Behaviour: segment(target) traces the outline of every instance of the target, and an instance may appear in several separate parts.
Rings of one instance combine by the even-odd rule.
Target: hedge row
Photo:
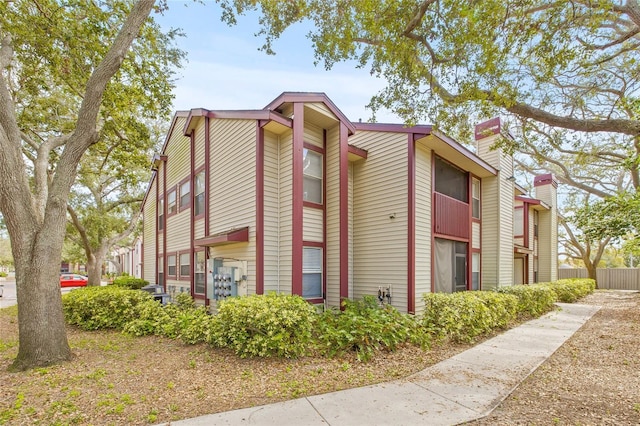
[[[205,342],[215,347],[228,347],[241,357],[262,356],[297,357],[312,353],[331,357],[354,351],[360,360],[368,360],[378,350],[393,351],[405,343],[428,347],[432,338],[448,338],[458,341],[471,341],[477,336],[497,328],[504,328],[519,315],[539,315],[551,309],[555,300],[564,301],[575,300],[593,291],[595,286],[592,280],[563,280],[559,282],[502,288],[499,292],[478,291],[449,294],[428,294],[424,295],[425,313],[420,317],[400,313],[388,304],[381,308],[373,297],[367,297],[362,301],[343,301],[343,311],[333,309],[319,314],[314,307],[298,296],[270,294],[226,299],[219,302],[217,315],[210,315],[204,307],[196,307],[188,294],[179,294],[173,303],[163,306],[145,292],[117,286],[82,288],[63,295],[63,306],[67,322],[88,330],[105,329],[116,329],[132,335],[157,335],[179,339],[189,344]]]

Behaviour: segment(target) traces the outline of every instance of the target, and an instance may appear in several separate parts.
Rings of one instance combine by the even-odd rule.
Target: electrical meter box
[[[209,299],[221,300],[230,297],[238,296],[238,286],[237,281],[239,277],[237,277],[237,267],[221,266],[215,265],[212,274],[212,284],[209,288]]]

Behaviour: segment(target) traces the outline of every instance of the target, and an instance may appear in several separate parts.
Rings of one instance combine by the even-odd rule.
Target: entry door
[[[524,282],[524,270],[525,272],[524,263],[524,258],[515,258],[514,261],[514,275],[513,280],[515,285],[523,284]]]
[[[434,279],[435,283],[434,288],[435,292],[451,293],[455,291],[463,291],[468,289],[467,284],[468,280],[467,273],[467,243],[436,238],[434,250],[435,254],[434,259]]]

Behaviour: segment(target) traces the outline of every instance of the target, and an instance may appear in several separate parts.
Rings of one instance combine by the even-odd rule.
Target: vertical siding
[[[143,249],[144,253],[143,257],[144,261],[143,270],[144,278],[150,282],[155,284],[156,248],[156,220],[157,222],[156,209],[157,204],[156,195],[156,186],[158,183],[158,175],[157,173],[148,191],[148,196],[143,209],[143,238],[144,244]]]
[[[293,207],[292,168],[293,133],[289,131],[280,137],[279,156],[279,163],[280,173],[279,177],[280,193],[280,200],[279,211],[280,221],[279,225],[280,243],[279,247],[280,259],[280,279],[279,283],[281,293],[290,294],[292,290],[292,226],[293,222],[292,211]]]
[[[416,314],[421,314],[424,309],[424,304],[422,300],[422,295],[431,292],[431,241],[432,235],[431,228],[431,197],[432,189],[431,150],[420,143],[416,144],[415,165],[416,184],[415,193],[415,306]]]
[[[326,192],[327,225],[326,226],[326,267],[327,275],[326,279],[327,285],[327,304],[330,306],[339,306],[340,302],[340,213],[339,150],[339,127],[336,127],[327,132],[327,145],[326,149],[327,175],[325,178]]]
[[[255,260],[256,234],[256,189],[255,185],[256,171],[256,125],[254,120],[215,119],[210,122],[210,139],[211,143],[210,154],[210,219],[211,235],[229,230],[249,226],[249,242],[213,248],[211,257],[230,257],[248,262],[248,287],[247,291],[251,294],[255,293],[255,282],[256,265]]]
[[[280,221],[280,197],[279,166],[279,137],[271,132],[264,131],[264,178],[264,292],[275,291],[279,291],[279,263],[280,253],[279,249],[280,241],[279,235]]]
[[[354,164],[354,298],[358,299],[365,295],[376,295],[379,286],[392,286],[392,304],[402,312],[407,312],[407,273],[408,253],[407,249],[408,235],[408,195],[407,134],[401,134],[374,132],[359,132],[350,139],[350,143],[368,151],[368,160]]]

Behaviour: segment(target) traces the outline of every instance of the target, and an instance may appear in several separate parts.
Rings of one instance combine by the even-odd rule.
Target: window
[[[160,199],[158,203],[158,230],[163,230],[164,228],[164,200]]]
[[[435,158],[435,191],[463,202],[468,203],[468,185],[467,174],[454,166],[437,157]]]
[[[180,209],[184,209],[190,206],[190,182],[188,179],[187,181],[180,184]]]
[[[204,196],[205,188],[205,173],[206,172],[202,171],[195,176],[195,183],[194,206],[194,210],[195,217],[204,213],[204,204],[205,200]]]
[[[539,218],[537,209],[536,211],[535,209],[533,213],[534,221],[534,237],[538,237]]]
[[[314,151],[307,149],[303,149],[303,167],[304,179],[303,192],[304,190],[303,200],[319,204],[323,203],[322,197],[323,185],[322,187],[323,169],[323,155]]]
[[[177,212],[176,198],[176,190],[174,189],[168,193],[167,198],[167,203],[168,213],[169,215],[174,214]]]
[[[478,219],[480,218],[480,180],[473,178],[472,181],[472,217]]]
[[[175,277],[176,275],[176,256],[174,255],[170,255],[168,256],[167,257],[167,275]]]
[[[199,251],[194,254],[195,269],[194,292],[196,294],[205,294],[205,267],[206,263],[204,251]]]
[[[180,262],[180,277],[189,277],[190,275],[190,255],[189,253],[180,254],[179,260]]]
[[[524,235],[524,208],[522,207],[516,207],[514,211],[514,220],[513,224],[514,230],[514,235],[516,236],[520,236]]]
[[[480,278],[480,254],[478,253],[472,253],[472,290],[479,290]]]
[[[322,267],[323,263],[322,254],[322,249],[313,247],[303,247],[303,272],[302,295],[305,298],[322,298]]]
[[[164,267],[163,269],[164,262],[164,258],[165,257],[161,256],[158,259],[158,280],[157,284],[160,285],[164,285]]]

